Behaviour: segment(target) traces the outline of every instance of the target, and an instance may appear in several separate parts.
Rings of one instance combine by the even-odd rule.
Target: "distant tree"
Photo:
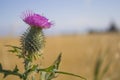
[[[88,33],[90,34],[95,33],[95,31],[91,29],[89,29]]]
[[[108,30],[106,31],[111,32],[118,32],[117,26],[116,25],[114,21],[113,20],[110,24],[110,26]]]

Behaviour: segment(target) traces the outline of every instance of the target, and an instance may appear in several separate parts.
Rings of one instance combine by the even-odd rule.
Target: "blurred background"
[[[89,80],[93,80],[96,75],[95,71],[96,71],[97,67],[96,66],[98,61],[102,58],[103,61],[100,69],[97,73],[99,77],[104,74],[104,75],[101,80],[119,80],[120,78],[120,37],[119,39],[120,33],[120,0],[0,0],[0,14],[1,12],[0,19],[0,64],[1,62],[5,69],[13,69],[16,64],[19,65],[19,68],[23,69],[22,60],[20,60],[15,56],[6,51],[10,48],[5,47],[5,45],[9,45],[7,44],[19,46],[20,44],[19,40],[21,35],[25,32],[26,28],[29,26],[25,24],[20,17],[21,17],[24,11],[29,10],[42,15],[46,17],[55,24],[49,29],[44,30],[44,31],[46,38],[46,46],[44,52],[44,59],[40,62],[46,67],[49,65],[56,59],[57,55],[61,52],[63,53],[62,60],[60,68],[60,70],[70,72],[77,74],[79,74],[85,77]],[[71,76],[59,75],[60,76],[54,80],[79,80],[79,78],[76,78]],[[5,79],[6,80],[13,80],[14,77],[16,80],[20,80],[16,77],[10,76]],[[0,80],[2,80],[3,75],[1,73],[0,76]],[[106,72],[104,71],[106,68]]]

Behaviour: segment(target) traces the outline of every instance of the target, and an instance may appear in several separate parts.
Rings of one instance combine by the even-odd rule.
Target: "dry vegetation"
[[[60,66],[60,70],[70,72],[77,74],[79,74],[85,77],[89,80],[92,80],[93,78],[94,67],[95,65],[96,59],[97,59],[99,54],[107,54],[107,56],[104,64],[111,60],[112,62],[111,66],[110,66],[109,70],[105,76],[104,75],[104,80],[119,80],[120,78],[120,39],[120,34],[113,34],[109,33],[111,34],[99,34],[81,35],[70,35],[56,36],[52,36],[46,37],[46,46],[44,52],[43,59],[42,61],[38,61],[38,63],[42,64],[45,67],[49,66],[55,59],[60,52],[62,52],[62,61]],[[17,64],[20,69],[21,67],[21,72],[23,71],[22,67],[23,67],[21,58],[20,60],[13,54],[11,54],[7,52],[8,48],[4,46],[9,44],[12,45],[18,45],[19,47],[19,39],[17,38],[5,37],[7,38],[0,38],[0,61],[5,69],[13,69],[16,64]],[[80,80],[80,79],[75,77],[63,75],[59,75],[59,77],[54,80]],[[16,77],[10,76],[3,80],[13,80],[14,77],[14,80],[20,80]],[[2,74],[0,74],[0,80],[2,80]],[[102,66],[104,67],[104,65]]]

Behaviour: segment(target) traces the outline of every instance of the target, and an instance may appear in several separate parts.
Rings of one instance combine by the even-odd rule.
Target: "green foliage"
[[[18,70],[17,64],[13,70],[5,70],[3,69],[1,63],[0,65],[0,73],[3,73],[4,75],[3,79],[4,78],[5,78],[9,75],[14,75],[19,77],[22,78],[22,74],[19,73],[19,68]]]
[[[2,65],[0,63],[0,70],[2,70]]]
[[[47,68],[44,68],[42,69],[38,67],[40,66],[36,65],[32,65],[31,62],[28,64],[26,69],[24,73],[19,73],[19,68],[18,70],[17,64],[13,70],[5,70],[3,69],[1,63],[0,66],[0,73],[3,73],[4,75],[3,79],[4,78],[5,78],[9,75],[13,75],[17,76],[23,80],[31,80],[35,80],[35,76],[32,76],[31,79],[29,79],[30,74],[34,73],[32,72],[40,73],[40,80],[51,80],[57,77],[56,75],[59,74],[64,74],[78,77],[85,80],[87,79],[81,76],[66,72],[60,71],[58,70],[60,62],[61,62],[61,54],[60,54],[53,64]]]
[[[58,70],[60,62],[61,62],[61,54],[59,54],[58,58],[57,58],[53,64],[54,65],[51,65],[50,67],[43,69],[38,70],[43,72],[41,72],[41,80],[51,80],[57,77],[56,74],[62,74],[69,75],[81,78],[82,79],[87,80],[87,79],[81,76],[71,73],[60,71]]]
[[[18,58],[23,58],[25,56],[23,55],[22,54],[22,49],[19,47],[10,45],[6,45],[6,47],[8,47],[13,48],[7,51],[15,54],[16,54],[16,56],[20,57]]]
[[[100,79],[101,80],[102,80],[102,79],[109,69],[110,65],[111,67],[111,62],[113,61],[110,61],[104,68],[101,74]]]
[[[94,80],[98,80],[98,76],[99,76],[100,69],[103,63],[103,60],[101,56],[99,57],[98,58],[96,62],[94,73]]]
[[[111,65],[111,62],[113,61],[109,61],[103,68],[102,70],[103,63],[105,62],[106,55],[108,54],[105,55],[99,55],[96,61],[94,73],[94,80],[102,80],[102,79],[109,69]]]
[[[51,79],[56,78],[56,71],[58,70],[60,62],[61,62],[61,54],[60,54],[53,64],[54,65],[52,65],[49,67],[45,69],[45,72],[41,72],[41,76],[42,74],[41,79],[42,80],[53,80]]]
[[[20,53],[21,52],[21,48],[16,46],[8,45],[6,45],[6,47],[10,47],[14,49],[9,50],[7,51],[14,53]]]

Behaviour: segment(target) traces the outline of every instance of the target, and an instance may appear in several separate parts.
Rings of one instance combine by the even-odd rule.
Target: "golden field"
[[[107,73],[104,77],[103,80],[120,80],[120,34],[114,33],[107,33],[105,34],[97,34],[79,35],[70,35],[54,36],[50,36],[46,37],[46,44],[43,57],[41,61],[39,59],[37,62],[38,64],[42,64],[45,68],[46,67],[53,63],[59,53],[62,52],[62,60],[60,66],[60,70],[73,73],[78,74],[85,77],[89,80],[93,80],[93,74],[96,61],[99,56],[99,54],[107,54],[103,67],[110,61],[112,61],[111,65],[108,72]],[[18,59],[15,55],[8,52],[6,51],[10,49],[4,46],[7,45],[14,45],[19,46],[19,38],[9,37],[1,37],[0,40],[0,63],[2,63],[4,69],[10,69],[12,70],[17,64],[20,69],[21,69],[21,73],[23,70],[23,63],[22,65],[23,60],[22,59]],[[59,75],[58,77],[53,80],[82,80],[80,79],[72,76],[64,75]],[[19,78],[12,76],[8,76],[8,77],[3,80],[19,80]],[[3,74],[0,74],[0,80],[2,80]]]

